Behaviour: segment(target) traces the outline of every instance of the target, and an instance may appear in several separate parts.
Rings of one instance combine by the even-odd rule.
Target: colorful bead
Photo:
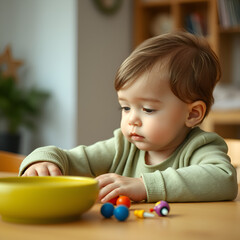
[[[122,205],[117,206],[114,210],[114,216],[115,216],[117,220],[121,221],[125,221],[128,218],[129,214],[129,210],[126,206]]]
[[[102,205],[101,209],[101,213],[105,218],[109,218],[113,215],[114,211],[114,205],[111,203],[106,203]]]
[[[117,199],[116,204],[117,206],[122,205],[127,206],[125,207],[130,208],[131,204],[131,201],[129,197],[125,196],[121,196]]]

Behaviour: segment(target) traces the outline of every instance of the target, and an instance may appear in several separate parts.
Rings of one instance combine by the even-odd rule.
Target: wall
[[[79,1],[79,53],[79,116],[78,121],[79,125],[78,132],[78,143],[87,145],[99,140],[105,139],[111,137],[114,129],[120,126],[120,115],[119,106],[114,88],[114,80],[115,74],[122,61],[128,56],[131,50],[132,34],[132,1],[124,0],[120,10],[112,16],[106,16],[93,7],[92,1]]]

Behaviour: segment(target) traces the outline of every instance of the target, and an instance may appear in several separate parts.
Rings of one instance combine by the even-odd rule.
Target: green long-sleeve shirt
[[[79,146],[70,150],[63,150],[53,146],[39,148],[32,152],[22,163],[20,170],[20,176],[26,168],[28,166],[34,162],[45,161],[49,161],[58,165],[64,175],[77,175],[94,177],[106,173],[116,173],[120,175],[131,177],[142,177],[146,188],[148,202],[155,202],[161,200],[172,202],[207,201],[211,201],[232,200],[236,197],[238,188],[235,168],[231,165],[230,160],[227,154],[227,146],[222,138],[214,133],[206,133],[196,126],[188,135],[184,141],[175,151],[172,155],[163,162],[156,165],[147,165],[145,162],[145,151],[137,149],[135,145],[128,142],[119,129],[114,131],[114,137],[105,141],[98,142],[90,146]]]

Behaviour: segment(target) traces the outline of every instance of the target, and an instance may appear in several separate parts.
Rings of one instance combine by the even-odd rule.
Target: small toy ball
[[[125,221],[128,218],[129,214],[129,210],[126,206],[122,205],[117,206],[114,210],[114,216],[115,216],[117,220],[121,221]]]
[[[131,199],[130,201],[129,197],[125,196],[120,196],[117,200],[116,204],[117,206],[122,205],[127,206],[125,207],[130,208],[131,204]]]
[[[165,201],[160,201],[156,203],[154,209],[155,212],[160,216],[167,216],[169,213],[170,209],[169,204]]]
[[[102,205],[101,209],[101,213],[105,218],[109,218],[113,215],[114,211],[114,205],[111,203],[106,203]]]
[[[116,205],[117,200],[119,197],[118,195],[117,197],[111,199],[107,202],[114,204],[112,205]]]

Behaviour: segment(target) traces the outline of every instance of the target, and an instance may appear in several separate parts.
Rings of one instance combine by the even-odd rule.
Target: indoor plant
[[[47,92],[35,89],[36,88],[26,89],[20,88],[13,77],[4,76],[0,73],[0,119],[1,123],[0,142],[0,150],[4,150],[14,152],[19,152],[20,135],[19,131],[21,126],[24,126],[33,129],[35,125],[35,119],[41,111],[42,105],[44,101],[49,97],[49,93]]]

